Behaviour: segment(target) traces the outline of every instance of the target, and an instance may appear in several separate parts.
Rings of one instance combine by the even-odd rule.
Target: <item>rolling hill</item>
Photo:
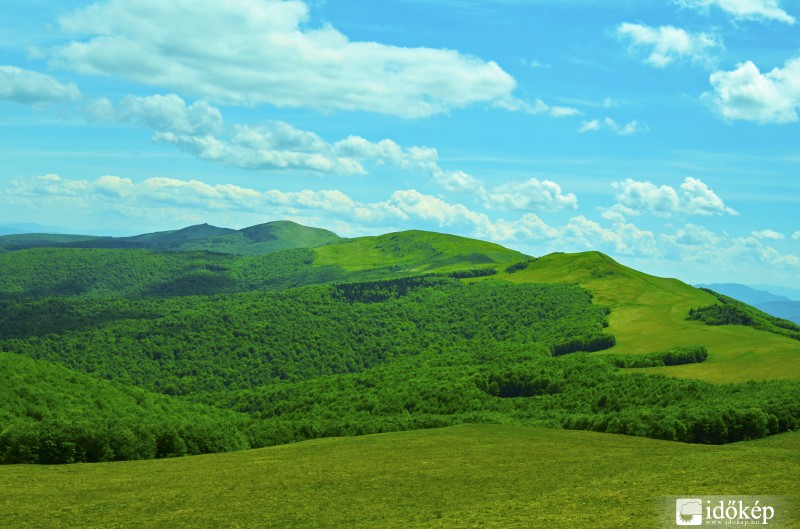
[[[305,248],[312,248],[343,241],[343,239],[328,230],[303,226],[290,221],[276,221],[237,230],[202,224],[175,230],[143,234],[129,237],[97,237],[78,235],[25,234],[0,236],[0,247],[10,251],[37,248],[84,248],[107,249],[145,249],[159,251],[210,251],[216,253],[243,255],[260,255],[288,249]]]
[[[250,227],[220,235],[185,242],[177,248],[182,251],[194,251],[201,250],[242,255],[257,255],[277,252],[283,250],[301,248],[313,248],[343,242],[342,238],[330,231],[317,228],[311,228],[287,221],[277,221]]]
[[[718,299],[709,293],[686,284],[676,279],[659,278],[628,268],[597,252],[588,252],[577,254],[553,254],[540,258],[525,269],[501,278],[516,282],[575,282],[594,294],[596,302],[610,307],[609,330],[616,338],[616,346],[608,352],[633,354],[665,349],[672,347],[699,344],[708,348],[709,358],[705,363],[665,368],[652,368],[652,372],[667,372],[672,376],[681,376],[719,382],[733,382],[749,380],[800,379],[800,341],[762,331],[743,325],[708,326],[701,322],[686,319],[690,310],[719,303]]]
[[[232,413],[243,444],[230,446],[262,446],[319,437],[372,433],[478,422],[507,423],[581,429],[701,443],[728,443],[776,434],[797,427],[799,329],[718,294],[631,269],[600,253],[552,254],[535,258],[483,241],[432,232],[412,231],[344,240],[329,232],[279,221],[232,232],[206,225],[133,237],[128,244],[149,244],[151,248],[29,248],[0,254],[0,351],[52,362],[87,376],[106,379],[158,398],[178,410],[185,400],[208,408],[202,413]],[[15,450],[32,438],[18,433],[45,427],[16,405],[3,411],[16,426],[0,433],[0,439]],[[60,442],[74,444],[82,429],[59,428]],[[53,407],[51,419],[68,423],[69,409]],[[177,245],[209,245],[205,251],[174,251]],[[30,454],[30,462],[45,461],[38,452]],[[135,419],[125,411],[130,429],[135,432]],[[98,417],[115,408],[97,408]],[[238,255],[252,248],[260,255]]]
[[[763,494],[781,498],[775,527],[800,527],[797,517],[788,519],[799,467],[800,345],[795,327],[717,293],[631,269],[598,252],[530,257],[488,242],[437,233],[412,231],[346,240],[325,231],[279,221],[236,231],[204,225],[128,238],[116,248],[85,248],[109,239],[43,239],[41,248],[18,247],[0,254],[0,463],[0,502],[0,520],[12,527],[403,527],[673,527],[675,502],[664,495]],[[85,462],[93,464],[59,466],[19,464]]]
[[[130,237],[118,238],[122,240],[142,243],[143,245],[156,247],[161,246],[168,247],[172,245],[178,245],[190,241],[212,237],[221,236],[236,231],[228,228],[220,228],[206,224],[201,224],[177,230],[144,234]]]
[[[366,270],[385,269],[391,272],[409,272],[422,273],[434,271],[441,272],[471,268],[493,268],[504,267],[513,263],[527,260],[528,256],[492,243],[451,235],[414,230],[373,237],[361,237],[342,244],[337,244],[315,249],[315,264],[320,266],[333,265],[350,272]]]

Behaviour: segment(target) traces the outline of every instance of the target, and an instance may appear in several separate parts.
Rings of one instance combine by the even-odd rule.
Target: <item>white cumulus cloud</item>
[[[296,0],[233,0],[222,2],[212,0],[104,0],[60,18],[62,28],[76,36],[76,40],[56,50],[54,64],[83,73],[119,77],[215,101],[251,105],[264,103],[282,107],[301,107],[329,111],[367,111],[411,118],[425,117],[476,104],[501,104],[522,111],[533,111],[539,105],[520,102],[512,95],[518,83],[496,63],[452,50],[393,46],[372,42],[355,42],[330,25],[312,27],[307,3]],[[546,107],[554,115],[564,114],[564,109]]]
[[[604,217],[610,220],[618,220],[628,215],[639,215],[646,213],[667,217],[676,214],[681,214],[701,216],[718,215],[739,215],[736,211],[725,205],[724,201],[702,181],[688,176],[678,188],[665,185],[658,186],[648,181],[637,181],[629,178],[625,180],[612,183],[618,203],[604,212]]]
[[[42,73],[7,65],[0,65],[0,101],[7,100],[25,104],[36,104],[65,101],[77,101],[81,96],[80,90],[72,83],[66,84],[62,83],[53,77]]]
[[[502,185],[496,188],[485,196],[485,204],[487,208],[515,210],[529,210],[533,209],[549,211],[559,211],[565,209],[576,209],[578,205],[577,196],[572,193],[563,194],[561,187],[557,183],[547,180],[542,181],[533,178],[523,182],[515,182]]]
[[[779,0],[676,0],[676,3],[684,7],[707,10],[713,6],[722,10],[734,18],[740,20],[751,20],[774,21],[790,24],[795,23],[795,18],[789,14],[782,8]]]
[[[766,73],[761,73],[757,66],[750,61],[740,64],[733,71],[718,71],[711,74],[709,79],[714,91],[705,93],[703,97],[719,115],[728,120],[738,120],[753,121],[764,124],[773,123],[789,123],[798,121],[797,109],[800,105],[800,58],[795,58],[786,62],[783,68],[776,68]]]
[[[701,63],[706,63],[710,61],[710,51],[723,46],[716,36],[705,33],[691,34],[680,28],[669,26],[653,27],[639,24],[623,23],[617,27],[616,34],[618,38],[629,41],[631,52],[636,53],[640,50],[644,50],[646,55],[645,62],[657,68],[662,68],[674,62],[686,59]]]
[[[750,234],[757,239],[764,240],[764,239],[773,240],[782,240],[786,238],[783,234],[771,229],[767,229],[759,231],[754,231]]]

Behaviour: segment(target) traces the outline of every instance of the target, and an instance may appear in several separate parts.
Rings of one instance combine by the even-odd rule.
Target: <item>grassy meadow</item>
[[[514,426],[465,425],[448,428],[347,438],[331,438],[250,451],[162,460],[56,466],[0,466],[0,518],[6,528],[167,528],[434,528],[475,527],[505,529],[546,527],[647,528],[674,526],[674,512],[664,508],[664,496],[743,495],[794,495],[800,470],[800,436],[797,432],[724,446],[702,446],[615,435]],[[800,518],[794,517],[775,528],[800,528]]]
[[[752,380],[800,380],[800,341],[738,325],[710,326],[698,321],[690,321],[686,319],[690,309],[714,304],[718,301],[713,295],[674,279],[658,278],[626,267],[597,252],[588,252],[577,254],[552,254],[539,259],[524,270],[511,274],[499,274],[498,278],[516,282],[575,282],[594,294],[594,302],[611,308],[608,331],[616,337],[616,346],[608,350],[609,353],[642,353],[674,347],[698,344],[705,346],[709,352],[709,359],[701,364],[649,369],[650,372],[717,382],[740,382]]]

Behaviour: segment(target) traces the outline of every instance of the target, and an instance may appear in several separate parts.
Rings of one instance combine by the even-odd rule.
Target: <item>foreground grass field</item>
[[[320,440],[259,450],[166,460],[61,466],[12,466],[0,468],[0,520],[5,528],[428,528],[525,528],[548,527],[645,528],[674,527],[674,514],[664,496],[743,495],[785,495],[794,508],[790,523],[780,523],[780,529],[800,527],[796,506],[797,477],[800,473],[800,433],[786,434],[759,441],[722,446],[702,446],[596,433],[491,425],[468,425],[443,429]]]

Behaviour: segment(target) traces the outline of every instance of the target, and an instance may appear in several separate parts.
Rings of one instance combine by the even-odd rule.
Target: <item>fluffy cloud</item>
[[[766,239],[771,240],[781,240],[786,239],[784,235],[774,230],[768,229],[760,231],[752,231],[751,236],[757,239],[762,240]]]
[[[705,267],[712,262],[717,269],[726,268],[730,271],[736,271],[751,265],[766,265],[773,274],[776,267],[790,271],[800,268],[800,257],[793,254],[783,254],[766,243],[771,240],[779,240],[773,237],[776,233],[766,229],[766,238],[764,232],[755,232],[749,236],[730,238],[714,233],[701,226],[689,224],[672,234],[663,234],[658,238],[664,256],[671,260],[681,262],[683,266],[694,263]]]
[[[751,235],[750,237],[742,237],[733,239],[731,246],[726,251],[734,256],[738,256],[773,266],[792,269],[796,268],[800,268],[800,257],[793,254],[783,254],[774,248],[763,243],[763,237],[755,237]]]
[[[800,230],[796,231],[792,234],[792,239],[796,240],[800,240]]]
[[[648,131],[647,127],[640,124],[637,120],[633,120],[624,125],[619,124],[613,119],[607,117],[602,120],[596,119],[583,122],[578,130],[579,133],[596,132],[604,130],[608,130],[620,136],[626,136]]]
[[[188,105],[180,96],[171,94],[142,97],[127,96],[116,106],[106,99],[92,101],[85,111],[90,118],[108,122],[136,123],[154,130],[154,141],[171,145],[204,160],[219,162],[250,170],[278,171],[295,170],[335,174],[368,174],[367,165],[397,167],[403,170],[426,173],[446,191],[472,194],[483,200],[486,207],[498,209],[557,211],[577,207],[577,198],[573,193],[564,194],[558,184],[550,181],[532,180],[507,184],[489,192],[480,180],[463,171],[446,169],[440,165],[438,151],[433,148],[420,146],[404,147],[389,138],[375,142],[353,135],[332,144],[313,132],[300,130],[285,122],[270,122],[259,125],[236,125],[226,128],[221,112],[203,100]]]
[[[706,10],[713,6],[718,7],[736,19],[745,20],[769,20],[792,24],[795,22],[795,18],[790,15],[780,7],[780,0],[676,0],[676,3],[684,7],[701,9]]]
[[[637,181],[630,179],[612,184],[618,203],[604,213],[604,217],[611,220],[623,218],[627,215],[639,215],[645,213],[650,213],[659,216],[670,216],[674,214],[682,214],[702,216],[730,214],[735,215],[739,214],[735,210],[725,205],[723,200],[701,180],[687,177],[678,189],[666,185],[658,186],[646,181]]]
[[[652,257],[660,255],[653,232],[642,230],[631,223],[614,223],[611,228],[604,227],[595,221],[589,219],[581,214],[571,219],[559,232],[559,243],[568,247],[587,249],[600,249],[626,255],[635,255]]]
[[[174,94],[170,94],[165,96],[157,95],[146,97],[139,97],[129,96],[123,99],[120,105],[120,119],[138,121],[152,129],[159,131],[169,131],[180,134],[213,134],[221,131],[223,122],[221,112],[204,101],[199,101],[187,106],[183,99]]]
[[[395,166],[402,169],[427,172],[447,190],[478,191],[482,188],[478,181],[463,171],[449,171],[439,166],[437,149],[415,146],[406,148],[389,139],[373,142],[359,136],[350,136],[332,144],[313,132],[300,130],[285,122],[276,121],[255,125],[237,125],[226,127],[220,110],[204,101],[188,104],[176,94],[141,97],[127,96],[116,106],[106,99],[93,101],[86,108],[87,115],[93,119],[109,122],[136,123],[154,130],[154,141],[171,145],[200,158],[251,170],[300,170],[339,174],[367,174],[366,164]]]
[[[532,103],[511,96],[496,100],[493,104],[494,107],[501,108],[514,112],[522,112],[531,115],[536,115],[545,114],[555,118],[571,117],[581,114],[581,111],[573,107],[557,106],[547,105],[543,100],[539,99]]]
[[[81,94],[78,88],[73,84],[63,84],[51,76],[37,72],[12,66],[0,65],[0,101],[9,100],[26,104],[37,104],[64,101],[74,101],[80,98]]]
[[[527,181],[506,184],[496,188],[485,196],[485,207],[493,209],[524,210],[535,209],[549,211],[559,211],[565,209],[577,209],[577,196],[573,193],[563,194],[561,187],[556,183],[548,180],[540,181],[533,178]]]
[[[662,68],[676,61],[689,59],[695,62],[705,63],[710,60],[709,51],[722,46],[721,42],[715,37],[705,33],[691,34],[682,29],[671,26],[652,27],[639,24],[624,23],[619,25],[616,31],[617,38],[630,41],[631,51],[646,50],[645,62],[657,68]]]
[[[728,120],[742,120],[759,122],[763,124],[772,123],[789,123],[798,121],[797,109],[800,104],[800,58],[795,58],[786,62],[783,68],[775,68],[768,73],[762,74],[756,65],[749,61],[738,65],[735,70],[714,72],[709,78],[714,91],[706,93],[703,97],[719,115]]]
[[[115,76],[227,103],[255,105],[265,103],[283,107],[305,107],[323,110],[361,110],[413,118],[433,115],[479,103],[511,105],[517,82],[495,63],[450,50],[391,46],[373,42],[354,42],[329,25],[311,28],[307,3],[296,0],[232,0],[224,3],[212,0],[141,0],[132,3],[126,0],[109,0],[95,3],[60,19],[63,29],[81,38],[57,50],[55,64],[83,73]]]
[[[724,239],[704,227],[692,224],[688,224],[683,228],[679,229],[672,235],[662,235],[663,239],[677,245],[693,248],[693,251],[696,251],[697,247],[713,247]]]

